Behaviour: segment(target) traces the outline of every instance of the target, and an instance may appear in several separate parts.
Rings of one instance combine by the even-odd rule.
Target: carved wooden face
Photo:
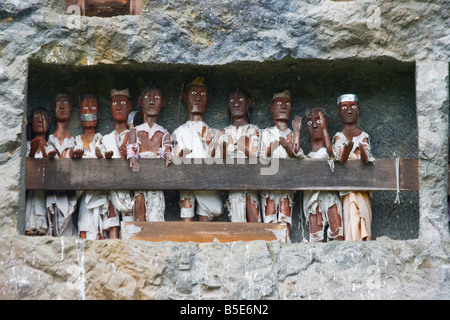
[[[32,130],[35,135],[41,135],[47,133],[51,121],[50,117],[46,113],[38,111],[34,111],[32,115],[32,116],[31,122],[32,121],[31,127],[32,125]]]
[[[314,112],[309,113],[306,118],[306,127],[308,134],[309,137],[311,141],[320,141],[324,138],[321,120],[318,111],[314,111]]]
[[[338,105],[337,110],[339,117],[340,117],[343,124],[353,124],[357,123],[359,118],[360,110],[358,103],[353,101],[344,101],[346,102],[342,102]]]
[[[86,98],[82,100],[80,104],[80,108],[79,112],[81,115],[86,114],[93,114],[97,115],[98,111],[98,104],[97,99],[93,98]],[[82,121],[82,126],[86,128],[90,127],[91,128],[96,127],[98,122],[98,120],[91,120],[89,121]]]
[[[240,93],[231,93],[228,100],[228,107],[231,114],[233,118],[236,117],[246,117],[248,113],[248,109],[251,104],[251,98],[247,98],[244,94]]]
[[[126,96],[124,95],[114,95],[111,99],[111,112],[114,120],[118,122],[126,122],[129,114],[131,110],[132,106],[131,100]]]
[[[165,103],[165,99],[162,95],[161,91],[157,89],[150,89],[143,94],[139,100],[139,104],[142,109],[143,113],[148,116],[156,116],[159,114]]]
[[[289,121],[291,117],[292,111],[292,107],[291,100],[290,98],[282,97],[278,97],[273,100],[270,106],[271,111],[273,115],[274,120],[277,121]]]
[[[189,114],[203,114],[206,110],[208,99],[208,92],[206,86],[194,85],[188,88],[183,94],[183,99],[186,103],[188,107]]]
[[[54,107],[55,117],[56,121],[61,121],[61,122],[65,121],[69,121],[69,119],[71,115],[72,109],[72,105],[68,97],[64,96],[60,96],[55,103]]]

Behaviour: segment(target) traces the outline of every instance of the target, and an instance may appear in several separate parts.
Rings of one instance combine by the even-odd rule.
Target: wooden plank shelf
[[[279,159],[277,170],[272,167],[273,175],[261,174],[269,172],[269,168],[275,164],[260,163],[259,159],[255,165],[247,160],[243,163],[228,164],[224,163],[206,163],[200,159],[190,159],[192,163],[172,164],[167,168],[163,159],[139,159],[140,172],[136,173],[131,170],[127,161],[123,159],[37,159],[25,158],[25,188],[47,190],[112,190],[116,189],[137,190],[289,190],[397,190],[397,180],[395,159],[378,159],[372,164],[364,164],[357,160],[349,160],[345,165],[335,161],[335,167],[333,172],[326,161],[314,160]],[[414,191],[419,190],[417,159],[399,159],[399,191]]]
[[[180,242],[211,242],[218,241],[222,243],[237,241],[248,241],[263,240],[268,241],[277,240],[283,242],[288,242],[286,224],[274,223],[245,223],[223,222],[188,222],[166,221],[164,222],[122,222],[122,239],[129,240],[141,240],[155,242],[169,241]]]

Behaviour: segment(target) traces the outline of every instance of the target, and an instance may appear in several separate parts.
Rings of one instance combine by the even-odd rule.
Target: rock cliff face
[[[449,69],[450,51],[448,1],[257,1],[144,1],[141,16],[120,16],[109,18],[70,16],[65,14],[64,1],[6,0],[0,4],[0,126],[0,167],[2,172],[0,213],[1,299],[310,299],[387,299],[450,299],[449,237],[447,189]],[[367,243],[349,243],[305,244],[304,222],[299,211],[295,213],[294,243],[262,242],[221,244],[169,243],[150,243],[135,241],[81,241],[64,238],[29,238],[22,236],[24,221],[24,120],[28,108],[41,104],[49,106],[55,95],[61,91],[69,93],[75,101],[82,91],[94,89],[99,94],[103,118],[98,129],[105,134],[112,129],[107,107],[110,88],[128,86],[133,94],[134,108],[141,88],[151,79],[165,85],[169,104],[159,119],[171,131],[188,115],[180,98],[183,85],[198,73],[206,74],[214,94],[207,115],[212,126],[223,127],[228,123],[223,101],[230,87],[237,84],[248,87],[255,99],[251,120],[262,128],[271,125],[268,102],[274,90],[289,88],[293,93],[296,114],[301,115],[308,106],[317,105],[327,108],[331,117],[330,132],[337,132],[339,124],[334,108],[336,96],[345,91],[355,91],[364,99],[361,127],[371,134],[375,156],[381,158],[418,158],[420,191],[402,194],[402,206],[394,205],[392,192],[377,192],[374,197],[374,233],[378,240]],[[169,219],[176,219],[176,195],[169,195]],[[72,118],[70,126],[74,135],[79,129],[79,120]],[[302,147],[309,151],[308,143],[303,138]]]
[[[0,255],[2,268],[0,298],[5,299],[216,299],[224,300],[303,299],[446,299],[450,296],[448,267],[448,257],[424,254],[417,240],[395,241],[385,238],[365,243],[354,242],[343,245],[338,243],[318,244],[282,244],[277,241],[266,242],[262,241],[225,243],[188,243],[128,241],[115,240],[91,242],[67,238],[48,238],[40,239],[18,236],[13,239],[0,239]]]

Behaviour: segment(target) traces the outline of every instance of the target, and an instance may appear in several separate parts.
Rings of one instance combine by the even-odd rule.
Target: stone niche
[[[229,124],[226,102],[228,92],[237,86],[247,89],[253,97],[253,105],[250,112],[250,121],[262,128],[273,126],[269,105],[273,93],[286,89],[291,91],[293,98],[293,115],[304,116],[305,109],[315,106],[325,109],[329,117],[329,131],[331,136],[341,129],[341,124],[336,112],[336,99],[340,94],[352,92],[359,95],[361,108],[360,127],[370,134],[373,154],[377,158],[418,158],[418,135],[415,96],[415,62],[400,62],[390,59],[360,60],[314,60],[284,59],[276,62],[238,62],[222,65],[205,66],[177,64],[132,63],[124,65],[99,65],[78,67],[48,64],[35,60],[29,62],[27,102],[28,109],[40,105],[50,108],[57,93],[67,93],[74,102],[69,128],[73,136],[83,132],[78,115],[79,94],[86,91],[98,94],[100,108],[98,132],[105,134],[113,130],[113,122],[110,111],[110,90],[128,88],[133,98],[133,110],[138,110],[137,101],[142,89],[152,82],[161,86],[167,98],[167,102],[159,117],[159,123],[171,132],[188,119],[187,109],[181,97],[183,87],[197,75],[205,76],[211,97],[205,118],[210,127],[223,128]],[[394,204],[395,191],[376,191],[373,196],[373,239],[384,235],[394,240],[417,239],[419,234],[419,199],[417,191],[400,192],[401,204]],[[301,193],[297,192],[294,201],[293,224],[291,242],[299,242],[310,237],[301,208]],[[166,191],[166,221],[179,221],[178,191]],[[301,146],[305,153],[310,151],[309,141],[303,125],[301,135]],[[24,223],[24,212],[20,212],[18,227],[22,231]],[[229,221],[226,208],[218,221]],[[227,190],[222,190],[224,204],[227,197]]]
[[[142,0],[72,0],[65,0],[66,14],[74,14],[86,16],[111,17],[121,15],[137,15],[141,14],[142,8]]]

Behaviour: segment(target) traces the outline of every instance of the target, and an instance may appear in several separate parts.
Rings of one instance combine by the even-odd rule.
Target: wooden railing
[[[135,190],[187,190],[191,189],[226,190],[371,190],[415,191],[419,189],[418,176],[418,159],[400,159],[398,163],[398,173],[395,159],[378,159],[372,164],[363,164],[359,161],[351,160],[344,165],[335,161],[333,172],[326,161],[278,159],[270,163],[263,163],[259,160],[254,163],[245,162],[241,163],[234,159],[234,164],[205,162],[201,159],[190,159],[191,164],[183,163],[166,166],[162,159],[139,159],[140,170],[137,174],[130,169],[127,161],[123,159],[81,159],[77,160],[65,159],[34,159],[26,158],[25,189],[58,190],[112,190],[116,189]],[[261,240],[271,240],[288,241],[285,225],[280,224],[215,222],[211,223],[196,222],[192,223],[168,221],[169,222],[126,222],[122,224],[121,233],[123,239],[144,240],[150,241],[211,242],[217,239],[221,242]]]
[[[25,189],[60,190],[112,190],[117,189],[140,190],[187,190],[191,189],[248,190],[370,190],[397,190],[397,179],[395,159],[377,159],[374,163],[364,164],[356,160],[350,160],[345,164],[334,162],[333,172],[326,161],[313,160],[281,159],[269,163],[258,160],[255,165],[247,160],[241,164],[234,158],[234,164],[220,163],[205,163],[205,159],[190,159],[191,163],[171,164],[168,168],[162,159],[139,159],[140,170],[137,174],[130,169],[127,161],[123,159],[81,159],[77,160],[65,159],[35,159],[26,158]],[[400,159],[398,173],[399,191],[413,191],[419,189],[418,176],[418,159]]]

